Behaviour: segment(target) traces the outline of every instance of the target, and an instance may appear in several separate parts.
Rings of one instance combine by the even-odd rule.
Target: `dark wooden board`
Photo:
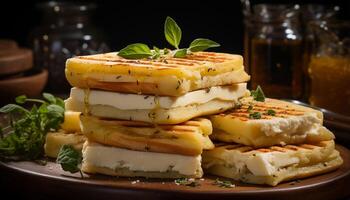
[[[175,199],[236,199],[291,199],[295,200],[302,199],[338,199],[350,195],[350,150],[337,144],[337,148],[340,152],[345,163],[338,170],[325,174],[300,180],[283,183],[275,187],[244,184],[235,181],[236,187],[232,188],[221,188],[212,184],[217,177],[211,176],[204,177],[204,180],[199,180],[200,186],[192,187],[176,185],[173,180],[146,179],[138,178],[121,178],[98,175],[90,176],[85,174],[85,178],[81,179],[79,173],[73,174],[63,172],[58,165],[53,162],[48,162],[46,166],[42,166],[32,162],[18,162],[0,163],[1,171],[2,175],[6,174],[7,177],[3,177],[3,182],[7,184],[7,188],[11,188],[11,183],[15,185],[17,191],[27,192],[30,197],[41,196],[37,199],[60,199],[64,198],[95,199]]]

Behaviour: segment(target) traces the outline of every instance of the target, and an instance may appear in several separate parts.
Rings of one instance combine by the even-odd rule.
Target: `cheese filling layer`
[[[219,159],[212,159],[208,167],[216,164],[221,166],[220,161],[221,159],[225,160],[225,165],[230,166],[234,166],[238,173],[244,173],[247,168],[253,175],[258,176],[271,176],[279,170],[284,167],[299,163],[300,161],[298,157],[289,155],[281,152],[279,152],[251,155],[243,155],[237,152],[238,153],[233,153],[225,154]]]
[[[198,171],[202,171],[201,166],[201,155],[195,156],[188,156],[173,154],[150,152],[144,152],[105,146],[94,143],[90,143],[84,146],[83,153],[84,162],[95,166],[108,168],[114,170],[120,168],[126,168],[132,171],[155,172],[161,172],[174,171],[184,175],[192,175],[197,174]]]
[[[238,101],[238,98],[244,96],[247,91],[246,87],[247,83],[242,83],[229,86],[219,86],[190,92],[178,97],[162,96],[147,95],[137,94],[131,94],[98,90],[91,90],[89,91],[75,87],[71,89],[70,97],[77,101],[83,102],[88,99],[88,105],[106,105],[114,107],[123,110],[145,109],[149,109],[162,108],[167,109],[187,106],[195,103],[200,104],[208,102],[214,99],[218,99],[228,101]]]
[[[320,131],[317,131],[323,126],[321,125],[322,121],[317,117],[316,113],[307,113],[302,116],[290,116],[287,118],[275,118],[268,120],[254,120],[250,123],[257,123],[261,124],[261,126],[260,130],[265,133],[266,136],[274,136],[277,134],[286,134],[290,135],[295,134],[316,134]]]

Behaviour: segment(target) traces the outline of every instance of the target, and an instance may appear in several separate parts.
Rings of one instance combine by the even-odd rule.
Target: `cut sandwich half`
[[[162,178],[198,178],[202,177],[203,173],[201,166],[201,155],[191,156],[152,152],[147,152],[137,151],[102,145],[97,143],[89,142],[85,142],[83,149],[83,156],[82,171],[94,174],[96,173],[114,176],[131,177]]]
[[[81,151],[86,138],[82,133],[80,127],[80,121],[79,117],[81,113],[80,112],[66,111],[65,110],[64,117],[64,122],[60,125],[60,129],[59,130],[55,132],[51,132],[47,133],[45,140],[44,151],[45,151],[45,155],[49,157],[56,158],[62,146],[66,144],[69,145],[73,146],[75,150]]]
[[[250,78],[244,70],[242,57],[238,55],[227,54],[223,53],[201,52],[196,52],[183,58],[175,58],[171,57],[163,59],[153,60],[143,59],[135,60],[125,59],[117,55],[117,52],[86,56],[80,56],[66,60],[66,78],[72,86],[88,89],[89,88],[106,90],[124,93],[145,94],[172,96],[180,96],[191,91],[215,86],[246,82]]]
[[[219,86],[190,92],[181,96],[176,97],[135,94],[129,94],[96,90],[85,90],[78,88],[72,88],[70,98],[66,100],[66,109],[81,112],[87,112],[92,115],[100,117],[147,122],[159,124],[175,124],[184,122],[192,118],[200,116],[219,113],[234,107],[237,103],[239,99],[249,93],[246,88],[246,83],[241,83],[228,86]]]
[[[334,139],[334,135],[326,128],[322,125],[323,117],[322,112],[313,109],[274,99],[266,99],[265,102],[258,102],[249,97],[249,98],[241,98],[241,107],[236,109],[229,110],[220,114],[211,116],[211,120],[213,125],[214,130],[211,136],[212,139],[225,142],[233,142],[250,146],[259,147],[266,147],[274,145],[296,144],[307,143],[312,143]]]
[[[82,115],[81,117],[82,133],[91,141],[106,145],[133,150],[155,152],[159,152],[171,154],[178,154],[192,156],[200,155],[204,149],[212,149],[214,146],[209,137],[212,132],[212,127],[210,121],[204,118],[198,118],[175,125],[160,125],[156,126],[150,123],[131,121],[105,119]]]
[[[337,168],[341,165],[343,161],[335,147],[334,141],[330,140],[314,144],[289,145],[283,146],[274,146],[267,148],[259,148],[255,149],[251,147],[238,144],[217,144],[215,149],[203,152],[203,165],[204,170],[211,174],[227,177],[247,183],[260,184],[265,184],[274,186],[281,182],[289,180],[298,179],[307,177],[328,172]]]
[[[63,145],[70,145],[75,149],[79,151],[81,151],[84,143],[86,141],[86,137],[80,133],[81,134],[73,133],[69,133],[62,129],[56,132],[51,132],[47,133],[44,147],[45,155],[52,158],[56,158],[57,157],[60,150]]]

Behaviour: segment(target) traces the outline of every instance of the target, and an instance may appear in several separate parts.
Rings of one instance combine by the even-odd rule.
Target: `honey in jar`
[[[342,114],[350,115],[350,56],[347,57],[343,56],[312,56],[309,66],[309,73],[311,80],[311,95],[309,100],[312,105],[316,105],[320,107],[328,109]]]

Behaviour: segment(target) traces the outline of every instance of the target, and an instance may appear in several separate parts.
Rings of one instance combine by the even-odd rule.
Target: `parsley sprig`
[[[174,57],[179,58],[185,57],[193,52],[203,51],[209,48],[218,47],[221,45],[214,41],[204,38],[200,38],[193,40],[188,48],[179,48],[182,36],[182,32],[180,27],[178,25],[175,20],[168,16],[165,21],[164,28],[164,33],[166,41],[172,46],[176,48],[173,52],[166,48],[160,49],[154,46],[151,50],[148,45],[141,43],[137,43],[131,44],[122,49],[118,53],[118,55],[124,58],[129,59],[143,59],[141,58],[156,59],[170,56]]]
[[[24,95],[16,97],[16,104],[9,104],[0,108],[0,113],[3,113],[7,115],[9,119],[9,125],[0,128],[1,137],[0,140],[0,158],[8,160],[35,160],[41,158],[44,154],[44,150],[43,148],[47,132],[57,130],[64,119],[64,104],[63,100],[48,93],[43,94],[44,99],[34,99],[28,98]],[[34,103],[31,109],[27,109],[21,105],[28,102]]]

